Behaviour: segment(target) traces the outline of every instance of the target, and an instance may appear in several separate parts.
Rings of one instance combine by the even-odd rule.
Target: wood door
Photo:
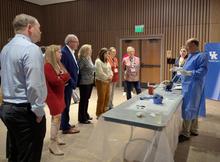
[[[140,79],[142,84],[147,84],[148,82],[153,84],[160,83],[161,63],[161,39],[146,39],[141,41],[141,50],[140,54],[141,62],[141,77]]]

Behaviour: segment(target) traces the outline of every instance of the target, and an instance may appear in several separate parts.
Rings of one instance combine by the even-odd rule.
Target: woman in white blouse
[[[96,85],[98,97],[97,103],[96,116],[98,117],[107,110],[108,110],[109,95],[110,85],[110,81],[112,80],[113,74],[111,69],[111,65],[109,64],[107,60],[108,54],[108,49],[106,48],[102,48],[99,52],[98,57],[95,62],[96,72]]]

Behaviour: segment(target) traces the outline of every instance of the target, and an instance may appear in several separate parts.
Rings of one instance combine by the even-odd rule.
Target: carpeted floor
[[[220,161],[220,102],[213,101],[211,100],[207,100],[207,118],[200,120],[199,125],[199,129],[200,135],[191,139],[191,140],[184,143],[179,144],[175,156],[175,162],[216,162]],[[64,156],[58,157],[51,154],[48,150],[49,139],[50,133],[50,117],[49,112],[47,107],[45,108],[47,116],[47,129],[42,156],[42,162],[99,162],[94,156],[85,150],[88,144],[87,141],[92,131],[95,126],[97,120],[95,115],[97,96],[96,91],[94,88],[92,96],[90,100],[89,108],[89,112],[93,118],[93,124],[84,125],[77,122],[78,104],[72,104],[70,113],[71,119],[71,123],[75,124],[79,127],[81,132],[79,134],[69,135],[63,135],[64,139],[67,144],[61,147],[65,154]],[[0,162],[6,162],[5,157],[5,147],[6,129],[0,120]],[[114,105],[118,105],[126,100],[126,98],[123,94],[122,89],[116,89],[114,101]]]

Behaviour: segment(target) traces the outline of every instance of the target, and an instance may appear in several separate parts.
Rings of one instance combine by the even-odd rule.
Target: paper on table
[[[173,67],[169,70],[172,71],[176,72],[184,70],[182,67],[175,67],[177,66]]]

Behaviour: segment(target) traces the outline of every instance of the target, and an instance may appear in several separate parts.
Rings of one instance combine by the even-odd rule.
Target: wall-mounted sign
[[[143,33],[144,31],[144,25],[135,25],[135,33]]]
[[[215,100],[219,100],[220,102],[220,43],[208,43],[206,44],[205,45],[205,50],[208,55],[208,71],[206,77],[205,91],[206,95],[207,98]]]

